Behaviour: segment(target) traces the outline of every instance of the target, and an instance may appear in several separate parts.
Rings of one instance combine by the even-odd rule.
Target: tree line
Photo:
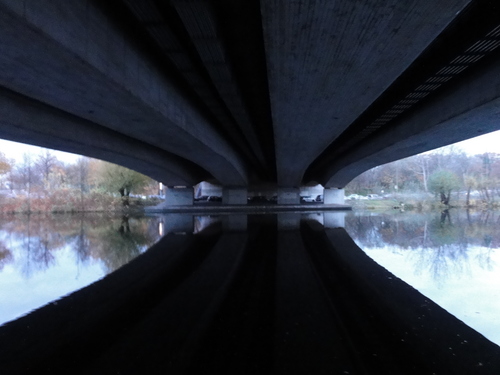
[[[500,194],[500,154],[494,153],[486,153],[475,155],[469,155],[454,146],[448,146],[434,151],[421,154],[376,167],[362,174],[351,181],[346,188],[346,194],[367,194],[374,193],[378,194],[411,193],[432,193],[443,205],[450,205],[453,192],[461,192],[465,197],[465,205],[469,207],[472,203],[472,197],[476,196],[481,202],[492,203]]]
[[[139,173],[123,167],[103,161],[82,156],[73,163],[66,163],[58,158],[50,149],[44,149],[38,154],[25,153],[20,161],[10,159],[0,151],[0,203],[10,202],[9,211],[46,211],[49,202],[49,211],[58,210],[54,206],[60,207],[64,206],[63,211],[69,211],[92,210],[96,206],[96,202],[100,202],[99,207],[105,209],[111,202],[113,197],[118,197],[121,205],[129,207],[131,193],[149,195],[158,193],[158,183],[152,179]],[[23,208],[14,203],[23,201]],[[36,209],[33,204],[39,205]],[[69,200],[64,203],[64,198]]]

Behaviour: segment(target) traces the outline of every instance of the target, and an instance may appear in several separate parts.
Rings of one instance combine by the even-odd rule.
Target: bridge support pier
[[[245,188],[229,188],[223,187],[222,203],[226,205],[246,205],[248,201],[248,190]]]
[[[193,205],[194,199],[194,191],[192,187],[177,187],[169,186],[165,191],[165,200],[168,205],[177,206],[182,205],[184,206]]]
[[[323,198],[324,204],[345,204],[345,193],[344,189],[338,188],[326,188],[324,189]]]
[[[278,192],[277,194],[278,202],[276,202],[280,205],[293,205],[300,204],[300,189],[298,188],[292,187],[294,188],[278,188]]]

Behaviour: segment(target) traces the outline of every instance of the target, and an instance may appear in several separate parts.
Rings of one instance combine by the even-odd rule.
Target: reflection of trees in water
[[[428,270],[431,276],[440,283],[447,279],[453,275],[462,275],[470,271],[470,261],[468,255],[467,248],[464,246],[457,246],[457,244],[450,244],[446,245],[440,245],[436,247],[432,247],[420,248],[411,253],[415,263],[415,270],[417,274],[422,274],[424,270]]]
[[[410,251],[415,262],[417,273],[427,269],[434,278],[441,281],[453,274],[462,274],[470,271],[470,261],[475,260],[481,268],[491,270],[493,266],[491,256],[493,249],[500,247],[500,233],[497,228],[500,217],[499,212],[472,212],[452,210],[445,210],[439,213],[394,215],[389,214],[374,216],[359,216],[355,218],[346,218],[346,229],[357,242],[363,247],[370,248],[393,247],[393,252]],[[473,245],[475,251],[472,259],[470,249]]]
[[[0,218],[0,229],[8,240],[8,246],[0,243],[0,267],[13,259],[13,253],[19,254],[21,271],[28,278],[35,272],[45,270],[55,263],[55,252],[67,245],[75,254],[78,263],[83,264],[95,260],[102,260],[107,272],[111,272],[132,259],[154,243],[158,237],[156,230],[158,219],[149,217],[134,218],[124,217],[116,217],[103,214],[93,214],[89,215],[19,215]]]
[[[395,244],[404,249],[418,247],[426,238],[426,226],[422,225],[425,221],[421,214],[412,214],[404,213],[398,213],[394,214],[383,214],[364,216],[361,215],[353,217],[347,216],[345,220],[345,227],[349,234],[359,243],[366,247],[382,247],[388,244]]]
[[[24,257],[22,264],[22,272],[25,277],[30,277],[35,271],[42,271],[54,264],[55,259],[53,251],[57,250],[63,246],[64,242],[57,233],[53,232],[47,227],[43,223],[39,215],[25,215],[24,220],[20,223],[21,227],[15,226],[15,231],[21,230],[23,235],[21,245],[25,251],[21,252]]]
[[[13,258],[11,251],[6,247],[4,243],[0,242],[0,271],[2,270],[5,265],[11,262],[12,262]]]
[[[90,249],[90,241],[86,235],[86,231],[83,216],[79,218],[80,220],[79,230],[74,243],[73,248],[77,256],[77,261],[80,263],[85,263],[90,257],[91,252]]]
[[[140,254],[146,249],[153,244],[156,239],[149,236],[145,227],[145,223],[127,216],[123,216],[120,222],[102,229],[99,233],[98,237],[94,237],[95,241],[92,242],[92,251],[93,255],[101,259],[105,265],[107,273],[113,271],[125,264]]]

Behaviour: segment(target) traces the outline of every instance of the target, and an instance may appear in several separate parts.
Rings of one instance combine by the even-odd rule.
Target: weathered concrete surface
[[[325,188],[323,192],[323,200],[324,204],[345,204],[345,193],[344,189],[330,188]]]
[[[66,151],[112,162],[141,172],[159,181],[167,181],[172,184],[179,185],[192,185],[201,179],[206,178],[209,174],[195,164],[159,148],[133,138],[100,126],[87,120],[72,115],[42,103],[0,88],[0,136],[15,141]]]
[[[46,2],[5,0],[0,2],[0,22],[2,29],[0,40],[0,85],[13,91],[40,101],[57,109],[181,157],[202,167],[222,183],[240,187],[247,183],[247,171],[238,154],[226,140],[221,137],[201,111],[172,82],[168,74],[146,58],[139,48],[111,23],[91,1],[58,1]],[[36,134],[25,126],[26,138],[51,138],[43,133]],[[81,137],[81,142],[92,147],[94,139],[90,136]],[[9,139],[14,137],[0,130],[0,136]],[[22,140],[21,132],[16,132],[15,139]],[[62,143],[59,149],[66,150]]]
[[[259,193],[258,185],[289,188],[309,186],[314,180],[328,187],[343,187],[350,179],[374,166],[499,128],[496,118],[499,74],[500,18],[495,3],[485,0],[360,1],[338,0],[293,1],[275,0],[250,2],[244,0],[196,1],[115,0],[108,2],[88,0],[38,2],[29,0],[0,0],[0,51],[0,96],[7,113],[1,124],[0,137],[93,156],[134,168],[169,185],[194,185],[205,179],[227,187],[247,188]]]
[[[363,146],[340,158],[326,168],[324,172],[324,180],[325,186],[343,186],[359,174],[378,165],[473,137],[491,132],[499,129],[500,95],[500,86],[498,78],[500,74],[500,65],[492,62],[475,73],[468,76],[450,90],[444,92],[427,105],[392,127],[390,131],[370,138],[369,142],[365,142]]]
[[[393,375],[450,374],[497,375],[500,368],[500,348],[368,258],[343,229],[324,229],[318,225],[277,231],[277,223],[263,217],[248,219],[248,232],[220,232],[215,224],[199,235],[167,235],[145,253],[104,279],[0,328],[0,366],[4,374],[96,374],[101,373],[140,374],[145,373],[206,374],[305,374],[389,374]]]
[[[321,152],[355,120],[413,61],[439,34],[469,2],[468,0],[451,0],[442,2],[420,1],[402,2],[398,0],[361,2],[320,0],[314,1],[294,1],[275,0],[261,2],[265,44],[268,64],[269,87],[275,139],[279,186],[296,186],[300,184],[307,168]]]

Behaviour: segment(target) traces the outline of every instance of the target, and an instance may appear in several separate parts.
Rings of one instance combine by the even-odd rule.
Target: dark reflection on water
[[[0,216],[0,324],[12,319],[44,304],[89,284],[127,263],[155,243],[159,237],[158,230],[159,217],[142,217],[114,216],[99,214],[85,215],[18,215]]]
[[[447,210],[442,212],[426,213],[392,213],[384,214],[362,213],[348,215],[345,220],[345,228],[358,245],[371,257],[380,264],[496,343],[500,345],[500,212],[493,211],[473,212],[462,210]]]
[[[284,212],[276,215],[239,215],[199,216],[175,214],[138,218],[90,216],[86,218],[79,217],[17,218],[3,224],[0,230],[4,263],[0,278],[3,290],[13,290],[9,297],[20,302],[16,295],[45,294],[48,299],[43,304],[71,291],[51,297],[47,290],[64,285],[73,286],[74,280],[99,281],[0,327],[0,368],[8,374],[45,373],[109,373],[132,374],[145,373],[200,374],[303,374],[404,374],[465,373],[497,374],[500,367],[500,349],[367,257],[344,230],[344,225],[355,230],[360,240],[375,245],[376,252],[386,244],[386,236],[405,243],[419,241],[414,245],[387,252],[386,258],[399,257],[402,251],[411,252],[447,233],[455,220],[453,215],[438,216],[439,232],[432,232],[430,223],[416,218],[404,222],[400,216],[356,216],[339,212],[307,213]],[[11,280],[29,280],[24,291]],[[412,235],[410,240],[401,238],[402,227]],[[369,245],[365,251],[374,253]]]

